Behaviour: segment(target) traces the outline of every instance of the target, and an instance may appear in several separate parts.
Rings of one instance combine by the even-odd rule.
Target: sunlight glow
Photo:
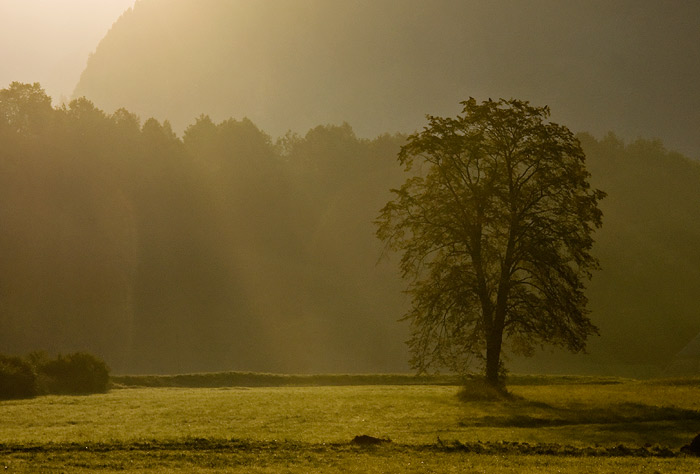
[[[11,81],[39,82],[55,100],[69,97],[85,65],[89,53],[94,51],[100,40],[123,12],[134,4],[134,0],[1,0],[0,5],[0,65],[0,87],[6,87]]]

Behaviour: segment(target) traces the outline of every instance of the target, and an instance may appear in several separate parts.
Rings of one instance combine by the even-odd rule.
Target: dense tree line
[[[700,332],[700,308],[697,297],[700,280],[700,201],[700,162],[666,149],[660,141],[640,139],[626,144],[612,133],[598,140],[584,133],[580,138],[587,155],[593,184],[609,193],[601,205],[604,213],[604,228],[597,234],[594,252],[600,259],[603,270],[591,281],[589,294],[594,318],[604,337],[591,339],[591,351],[600,354],[600,360],[613,361],[618,364],[659,365],[663,368],[674,355]]]
[[[141,119],[123,108],[108,115],[83,98],[55,108],[39,85],[14,83],[0,94],[0,353],[23,354],[40,348],[52,353],[86,351],[102,356],[117,373],[246,370],[282,372],[406,371],[408,326],[396,322],[408,308],[394,260],[377,264],[383,246],[374,236],[373,219],[405,178],[395,159],[406,137],[383,135],[371,140],[358,138],[349,125],[315,127],[303,135],[289,134],[275,141],[247,119],[216,122],[201,115],[178,138],[168,123]],[[700,164],[663,148],[659,142],[642,140],[627,144],[611,135],[599,140],[580,134],[593,186],[609,194],[602,204],[604,227],[596,233],[593,251],[604,269],[595,275],[588,292],[592,321],[602,334],[589,340],[590,358],[540,357],[527,367],[509,360],[513,370],[559,369],[592,360],[595,369],[615,364],[663,364],[700,331],[696,298],[700,277]]]
[[[178,139],[167,122],[140,119],[122,108],[108,115],[83,98],[55,108],[38,84],[14,84],[0,92],[0,251],[0,347],[11,353],[23,353],[38,347],[50,350],[88,350],[104,355],[117,370],[147,372],[235,369],[270,370],[366,370],[374,364],[402,367],[401,352],[401,337],[387,352],[386,336],[395,329],[395,317],[386,298],[376,299],[392,272],[385,266],[376,267],[379,245],[372,240],[372,216],[388,193],[394,170],[393,159],[402,137],[384,135],[373,140],[359,140],[349,126],[318,126],[303,136],[291,134],[276,142],[247,119],[214,123],[206,116],[199,117]]]
[[[591,281],[587,293],[590,302],[591,318],[600,331],[600,337],[590,337],[588,348],[590,355],[583,357],[545,351],[533,360],[516,363],[516,370],[565,370],[644,376],[663,374],[676,353],[700,332],[700,312],[696,297],[700,282],[700,207],[700,163],[675,152],[667,150],[660,141],[641,139],[627,143],[611,133],[599,140],[588,134],[580,134],[579,138],[585,152],[593,186],[608,193],[600,206],[603,212],[603,228],[596,232],[593,253],[599,258],[602,268]]]

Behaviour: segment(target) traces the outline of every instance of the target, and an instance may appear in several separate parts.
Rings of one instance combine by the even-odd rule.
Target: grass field
[[[186,388],[169,386],[161,380],[148,387],[114,389],[105,394],[86,396],[49,396],[26,400],[0,402],[0,470],[7,472],[480,472],[700,472],[700,459],[679,454],[679,448],[700,433],[700,381],[687,379],[646,381],[581,378],[524,377],[511,379],[512,400],[460,402],[455,385],[385,385],[330,384],[316,387],[307,379],[295,387],[288,379],[274,386]],[[364,434],[393,440],[389,443],[368,447],[350,444],[354,436]],[[364,379],[364,383],[383,383],[378,379]],[[135,382],[118,386],[139,386]]]

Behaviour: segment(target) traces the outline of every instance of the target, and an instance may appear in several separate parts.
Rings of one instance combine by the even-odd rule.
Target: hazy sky
[[[70,97],[90,54],[121,13],[134,4],[134,0],[0,0],[0,88],[6,88],[11,81],[40,82],[47,92],[56,101]]]

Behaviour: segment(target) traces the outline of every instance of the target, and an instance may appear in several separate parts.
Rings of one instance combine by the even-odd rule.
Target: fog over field
[[[168,373],[229,370],[280,372],[407,372],[407,322],[398,322],[408,305],[394,254],[384,258],[372,221],[405,177],[395,158],[407,135],[425,126],[425,114],[454,116],[465,99],[516,98],[551,107],[552,119],[579,134],[593,185],[605,191],[603,228],[596,233],[594,251],[603,265],[588,287],[592,320],[602,333],[589,341],[590,355],[567,356],[545,350],[529,361],[509,360],[512,370],[646,375],[663,373],[677,354],[700,330],[700,205],[700,3],[684,1],[491,1],[165,0],[51,2],[8,0],[0,4],[0,89],[11,90],[0,102],[0,117],[13,124],[12,100],[25,98],[27,125],[20,134],[0,129],[0,353],[91,351],[102,356],[117,373]],[[41,83],[46,95],[37,89],[12,96],[10,82]]]

